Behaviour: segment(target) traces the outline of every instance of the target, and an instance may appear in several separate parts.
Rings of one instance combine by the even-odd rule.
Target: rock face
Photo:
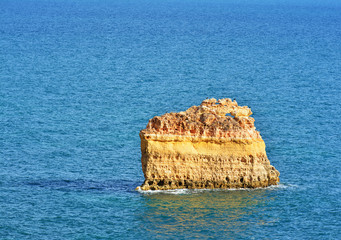
[[[237,102],[230,99],[207,99],[202,102],[200,106],[193,106],[183,112],[166,114],[152,118],[145,129],[140,131],[142,159],[142,168],[145,180],[141,187],[142,190],[162,190],[184,188],[248,188],[265,187],[271,185],[276,185],[279,181],[279,172],[270,164],[265,151],[265,144],[260,135],[255,129],[251,109],[246,106],[238,106]]]

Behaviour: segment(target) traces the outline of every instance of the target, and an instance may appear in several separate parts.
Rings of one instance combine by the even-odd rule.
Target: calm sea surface
[[[341,239],[341,117],[341,1],[265,0],[32,0],[0,0],[0,239],[280,239]],[[198,105],[206,97],[225,98],[236,98],[239,104],[251,106],[256,125],[265,140],[269,160],[280,172],[281,184],[277,187],[254,190],[206,191],[184,191],[140,193],[133,190],[145,180],[141,168],[139,131],[144,128],[151,117],[168,112],[184,110],[193,105]]]

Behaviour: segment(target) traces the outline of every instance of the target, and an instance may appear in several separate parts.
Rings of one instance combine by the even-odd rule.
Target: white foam
[[[161,194],[159,193],[164,194],[190,194],[191,189],[180,189],[164,190],[142,190],[139,188],[136,190],[140,193],[149,195],[147,194]]]
[[[215,191],[225,192],[236,191],[248,191],[267,190],[271,190],[284,189],[292,187],[297,187],[296,185],[288,184],[283,184],[281,183],[277,185],[272,185],[267,187],[261,188],[253,188],[255,189],[249,188],[240,188],[220,189],[182,189],[162,190],[141,190],[140,186],[135,189],[140,193],[148,195],[151,194],[175,194],[173,195],[182,194],[192,194],[204,192]]]

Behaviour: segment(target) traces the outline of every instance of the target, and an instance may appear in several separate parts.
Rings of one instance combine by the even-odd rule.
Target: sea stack
[[[176,113],[167,113],[161,116],[156,116],[149,120],[147,127],[140,131],[142,159],[142,168],[145,180],[140,189],[145,190],[162,190],[186,188],[192,189],[231,188],[255,188],[279,184],[279,173],[270,163],[265,152],[265,144],[259,132],[255,130],[254,120],[251,116],[251,109],[246,106],[238,106],[237,102],[228,98],[217,100],[213,98],[204,100],[200,106],[193,106],[185,111]]]

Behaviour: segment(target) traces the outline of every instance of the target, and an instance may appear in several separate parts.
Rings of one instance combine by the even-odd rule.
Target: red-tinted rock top
[[[259,132],[255,130],[253,117],[248,117],[252,114],[251,109],[246,106],[238,106],[237,102],[230,99],[229,98],[217,100],[215,98],[203,100],[200,106],[193,106],[183,112],[175,113],[167,113],[161,116],[157,116],[149,120],[147,127],[141,131],[144,134],[178,135],[188,136],[205,137],[234,138],[238,139],[261,138]]]

